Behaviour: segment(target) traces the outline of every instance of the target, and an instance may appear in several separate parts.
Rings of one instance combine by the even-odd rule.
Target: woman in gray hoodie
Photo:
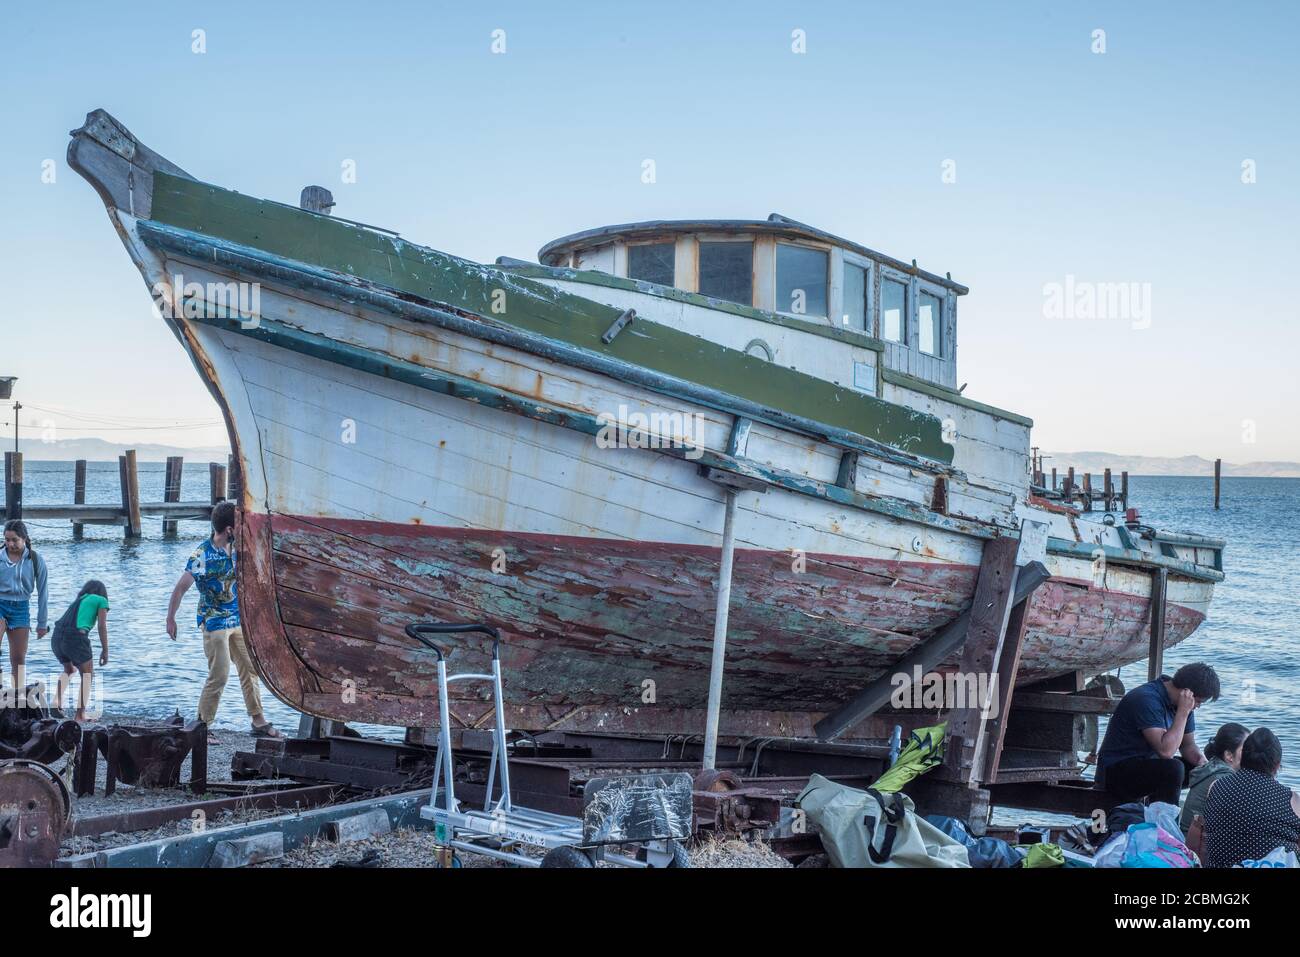
[[[48,631],[48,582],[45,562],[32,548],[27,528],[21,520],[9,520],[4,527],[4,547],[0,554],[0,642],[7,635],[9,642],[10,665],[16,695],[21,695],[25,680],[25,662],[30,632],[30,600],[34,592],[38,595],[37,637],[44,637]]]
[[[1240,768],[1242,747],[1250,733],[1249,729],[1239,723],[1227,723],[1220,727],[1214,738],[1205,748],[1207,762],[1191,771],[1188,793],[1184,801],[1179,823],[1184,835],[1188,834],[1196,816],[1202,814],[1206,799],[1213,784],[1221,777]]]

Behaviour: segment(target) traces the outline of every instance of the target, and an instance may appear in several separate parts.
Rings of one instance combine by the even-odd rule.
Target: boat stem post
[[[725,512],[722,551],[718,583],[711,665],[703,756],[703,769],[715,769],[729,610],[735,538],[735,518],[737,491],[729,487],[725,493]]]

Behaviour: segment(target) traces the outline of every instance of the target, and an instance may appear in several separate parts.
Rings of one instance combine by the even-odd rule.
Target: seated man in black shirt
[[[1104,789],[1112,796],[1114,805],[1138,801],[1160,801],[1177,806],[1188,770],[1205,763],[1206,759],[1196,744],[1194,710],[1207,701],[1216,701],[1220,695],[1220,681],[1213,668],[1202,662],[1181,667],[1173,677],[1163,676],[1140,686],[1126,694],[1111,717],[1099,753],[1095,786]]]

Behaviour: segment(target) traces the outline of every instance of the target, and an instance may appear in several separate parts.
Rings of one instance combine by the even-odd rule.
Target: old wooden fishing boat
[[[1101,671],[1147,656],[1153,572],[1167,578],[1166,644],[1180,642],[1203,621],[1222,570],[1222,542],[1088,517],[1035,495],[1030,480],[1030,419],[971,400],[956,385],[958,282],[781,216],[755,221],[651,222],[592,230],[548,243],[535,263],[476,264],[319,211],[249,197],[196,180],[143,145],[112,117],[98,110],[71,137],[69,163],[93,185],[167,321],[224,412],[241,476],[240,591],[249,644],[268,686],[294,708],[330,718],[409,726],[432,725],[436,711],[433,657],[402,633],[412,620],[489,621],[502,628],[510,710],[515,728],[690,733],[703,729],[725,484],[741,485],[722,732],[797,736],[969,606],[985,542],[1045,524],[1050,581],[1033,594],[1020,664],[1020,682]],[[468,690],[451,710],[467,726],[485,719],[491,709]],[[457,669],[482,665],[484,648],[472,639],[452,649]]]

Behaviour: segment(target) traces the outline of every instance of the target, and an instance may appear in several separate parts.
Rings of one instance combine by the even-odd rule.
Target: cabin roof
[[[597,227],[560,237],[547,243],[538,252],[538,262],[547,265],[562,265],[565,256],[575,250],[616,240],[636,240],[658,235],[697,232],[724,233],[746,233],[825,242],[881,262],[898,271],[913,275],[952,290],[958,295],[965,295],[969,290],[946,275],[940,276],[862,245],[776,213],[763,220],[658,220]]]

